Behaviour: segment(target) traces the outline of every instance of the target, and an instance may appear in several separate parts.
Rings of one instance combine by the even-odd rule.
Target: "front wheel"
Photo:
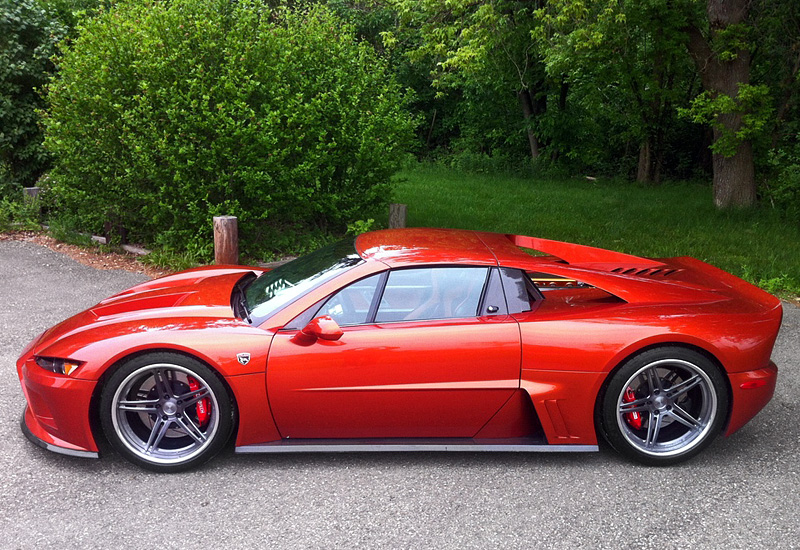
[[[172,353],[155,353],[137,357],[124,363],[110,378],[103,388],[101,395],[101,423],[106,436],[118,452],[135,464],[154,471],[173,472],[189,469],[207,461],[221,450],[231,435],[235,413],[224,385],[209,368],[195,359]]]
[[[702,354],[688,349],[676,347],[666,347],[649,350],[629,360],[613,374],[602,398],[599,422],[604,437],[617,451],[637,461],[651,465],[669,465],[689,459],[708,446],[723,426],[728,409],[728,394],[725,379],[717,366]]]

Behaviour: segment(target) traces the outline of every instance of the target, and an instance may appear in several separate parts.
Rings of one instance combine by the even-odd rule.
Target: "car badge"
[[[242,364],[242,365],[246,365],[249,363],[250,359],[250,353],[239,353],[238,352],[237,357],[238,362]]]

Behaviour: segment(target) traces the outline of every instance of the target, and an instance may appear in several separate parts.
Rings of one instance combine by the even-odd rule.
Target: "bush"
[[[39,222],[39,211],[38,204],[34,201],[26,200],[21,197],[16,198],[10,197],[0,197],[0,231],[17,230],[36,230],[41,229]]]
[[[175,0],[171,2],[128,3],[86,22],[60,61],[61,76],[49,86],[50,114],[45,118],[47,147],[55,154],[52,182],[64,206],[81,214],[88,230],[99,230],[105,220],[124,225],[135,238],[169,247],[199,249],[212,240],[212,215],[238,215],[243,252],[272,249],[273,240],[285,243],[288,231],[344,232],[346,225],[385,204],[389,198],[388,183],[412,138],[413,122],[404,108],[404,96],[370,47],[356,42],[352,30],[321,7],[298,11],[269,8],[265,1],[233,3],[228,0]]]
[[[42,145],[42,133],[38,125],[36,110],[43,106],[43,102],[37,91],[46,82],[54,68],[49,58],[56,52],[56,42],[66,34],[66,28],[59,23],[54,13],[33,0],[0,0],[0,196],[18,195],[20,186],[32,186],[48,166],[48,157]]]
[[[787,150],[780,149],[769,152],[768,160],[771,176],[761,187],[761,193],[768,202],[785,216],[788,220],[796,225],[800,225],[800,147],[796,146],[793,151],[791,147]]]

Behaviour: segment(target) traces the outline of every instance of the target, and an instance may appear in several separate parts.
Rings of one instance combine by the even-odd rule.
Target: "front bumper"
[[[752,419],[757,413],[763,409],[773,396],[777,381],[778,369],[774,362],[770,361],[768,366],[760,369],[738,373],[729,374],[732,395],[731,414],[725,435],[731,435]]]
[[[30,407],[26,407],[21,420],[21,428],[24,435],[33,443],[43,448],[56,453],[72,456],[86,458],[99,458],[99,453],[91,451],[77,449],[72,445],[67,442],[54,437],[36,425],[36,421]],[[29,422],[38,428],[36,431],[48,439],[53,442],[49,442],[35,435],[33,430],[28,425]]]
[[[36,365],[32,355],[26,354],[17,363],[18,374],[27,405],[21,424],[23,433],[33,442],[51,451],[74,456],[98,458],[99,454],[90,425],[89,408],[96,381],[76,379],[49,372]]]

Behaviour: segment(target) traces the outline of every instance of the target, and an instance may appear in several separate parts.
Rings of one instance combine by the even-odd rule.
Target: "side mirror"
[[[338,340],[343,334],[343,332],[336,321],[329,316],[325,315],[312,320],[301,330],[302,334],[316,338],[332,341]]]

